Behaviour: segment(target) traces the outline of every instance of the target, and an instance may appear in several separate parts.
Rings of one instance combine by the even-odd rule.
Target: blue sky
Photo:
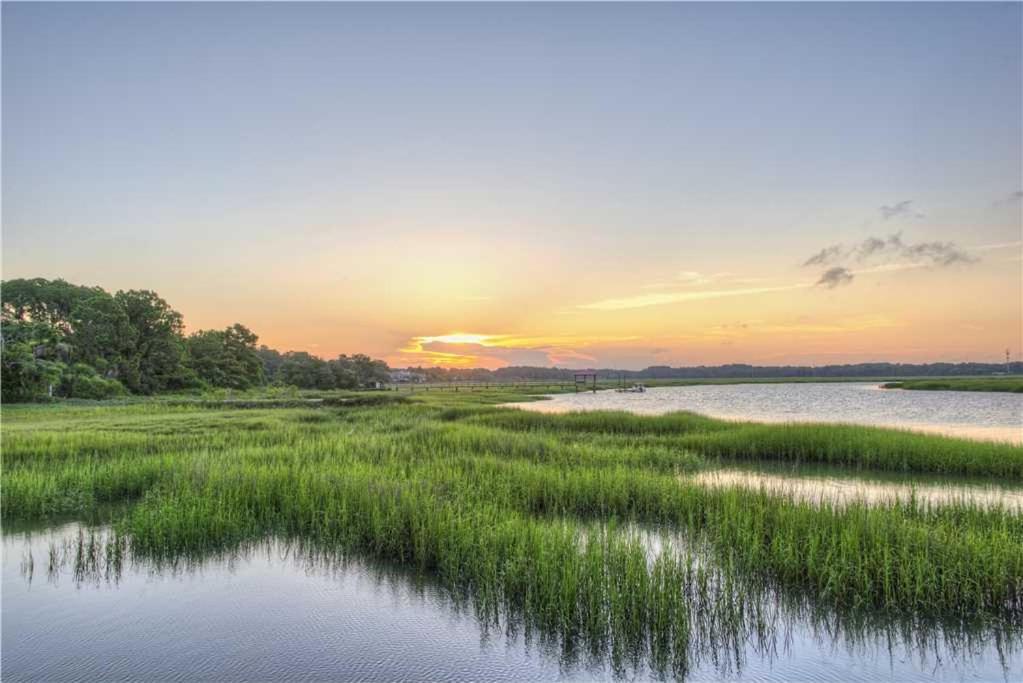
[[[146,287],[164,294],[195,328],[247,322],[270,343],[328,353],[358,350],[393,355],[411,339],[457,332],[578,339],[561,350],[597,360],[641,365],[658,360],[624,336],[679,350],[670,361],[724,360],[735,350],[681,341],[715,326],[762,319],[763,329],[806,319],[817,325],[842,310],[934,324],[941,311],[919,312],[918,292],[965,285],[975,298],[1015,288],[1016,299],[950,313],[1019,348],[1018,248],[988,249],[1019,240],[1021,112],[1021,4],[675,4],[669,5],[3,4],[3,277],[56,276],[112,288]],[[699,272],[712,291],[760,289],[741,280],[771,280],[781,287],[816,279],[798,265],[823,247],[897,233],[910,243],[940,241],[987,251],[963,274],[927,267],[928,284],[885,283],[889,309],[865,298],[863,279],[831,292],[800,291],[775,304],[769,292],[730,296],[720,321],[684,297],[632,318],[607,318],[593,303],[635,299],[661,280]],[[903,337],[831,339],[850,354],[981,355],[963,339],[930,351],[904,330]],[[906,201],[913,210],[886,220],[878,210]]]

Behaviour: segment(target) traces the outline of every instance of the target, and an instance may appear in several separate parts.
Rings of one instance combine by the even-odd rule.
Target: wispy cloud
[[[840,265],[852,260],[861,263],[892,259],[903,259],[912,262],[939,266],[973,262],[977,259],[952,242],[933,241],[929,242],[908,243],[903,240],[899,232],[884,238],[872,236],[855,245],[847,245],[837,244],[826,247],[813,255],[803,262],[802,266],[827,265]]]
[[[831,289],[833,289],[839,286],[851,283],[854,278],[854,274],[845,267],[837,266],[828,269],[821,275],[820,279],[816,282],[816,286],[822,286]]]
[[[697,271],[681,271],[673,278],[651,283],[642,286],[642,289],[663,290],[686,288],[715,284],[721,285],[730,284],[736,285],[745,284],[752,284],[766,281],[766,278],[752,277],[740,277],[730,272],[720,272],[708,274]]]
[[[857,275],[864,273],[888,272],[927,267],[942,267],[975,262],[977,258],[954,243],[937,241],[910,243],[903,240],[901,234],[897,233],[884,238],[873,236],[853,245],[836,244],[825,247],[805,260],[803,267],[828,266],[816,281],[767,286],[729,287],[723,285],[752,284],[763,280],[759,278],[736,278],[730,272],[707,275],[694,271],[682,271],[674,281],[646,284],[642,289],[659,290],[632,296],[610,298],[579,305],[577,309],[603,311],[617,311],[688,302],[732,297],[749,296],[817,287],[833,289],[852,283]],[[717,288],[692,291],[689,286],[717,284]],[[986,245],[982,248],[999,248],[1005,245]]]
[[[891,205],[883,205],[879,207],[879,212],[883,221],[887,221],[893,219],[905,217],[923,218],[924,214],[918,211],[913,208],[913,200],[904,200]]]
[[[716,290],[707,290],[691,292],[665,292],[639,295],[627,297],[607,299],[578,306],[578,308],[588,310],[613,311],[639,308],[684,302],[753,295],[807,288],[813,286],[812,283],[798,283],[794,284],[766,287],[741,288]]]
[[[1023,241],[1018,240],[1016,241],[985,244],[968,247],[969,252],[970,251],[984,252],[1005,249],[1014,249],[1018,250],[1023,247]]]
[[[594,357],[583,350],[591,346],[631,342],[637,340],[636,336],[602,337],[586,337],[569,335],[555,336],[540,336],[454,332],[441,335],[428,335],[412,337],[389,361],[393,364],[404,365],[431,365],[449,367],[498,367],[504,365],[583,365],[594,362]]]
[[[823,248],[804,262],[803,266],[825,265],[842,256],[844,251],[841,245],[836,244]]]
[[[816,285],[831,288],[851,283],[857,273],[892,271],[923,267],[944,267],[975,262],[979,259],[952,242],[935,241],[911,243],[905,242],[899,232],[885,238],[872,236],[854,245],[835,244],[824,248],[803,262],[802,266],[832,266],[823,272]],[[855,270],[849,267],[850,261],[865,266]]]
[[[684,284],[699,284],[707,282],[719,276],[708,276],[697,271],[682,271],[677,274],[677,282]]]
[[[893,235],[886,240],[876,237],[870,237],[863,241],[856,249],[856,258],[860,261],[864,261],[869,259],[876,254],[882,253],[887,249],[895,245],[896,240],[901,242],[901,238],[897,235]]]
[[[1023,200],[1023,190],[1017,190],[993,202],[992,206],[997,207],[1012,205],[1019,203]]]
[[[746,323],[737,323],[718,325],[707,329],[705,333],[719,336],[744,337],[767,334],[812,336],[811,335],[846,334],[852,332],[899,327],[901,324],[886,316],[874,314],[869,314],[828,321],[820,321],[809,318],[803,318],[793,321],[769,322],[762,320],[753,320]]]
[[[976,257],[971,256],[952,242],[927,242],[910,245],[899,245],[899,251],[901,255],[911,260],[929,262],[934,265],[946,266],[961,263],[971,263],[977,260]]]

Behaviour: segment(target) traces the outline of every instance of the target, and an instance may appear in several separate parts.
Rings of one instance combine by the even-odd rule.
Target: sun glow
[[[435,336],[429,336],[417,337],[413,341],[418,343],[420,347],[424,344],[433,343],[462,344],[476,344],[486,346],[491,345],[492,340],[501,338],[494,335],[473,334],[457,332],[451,334]]]
[[[494,368],[510,364],[534,364],[569,363],[589,366],[596,362],[596,358],[580,351],[594,345],[625,343],[636,341],[636,336],[583,336],[563,335],[541,336],[454,332],[449,334],[412,337],[398,352],[398,356],[388,359],[393,363],[417,365],[424,364],[446,367],[487,367]]]

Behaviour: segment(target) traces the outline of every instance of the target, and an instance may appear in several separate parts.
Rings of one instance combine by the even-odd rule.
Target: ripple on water
[[[41,532],[4,535],[2,661],[4,680],[443,680],[610,680],[617,676],[607,662],[565,658],[560,646],[481,624],[470,606],[455,599],[431,579],[400,569],[347,560],[313,559],[273,540],[233,555],[159,567],[126,558],[116,571],[107,572],[108,554],[98,552],[85,569],[78,567],[91,532],[73,524]],[[721,649],[693,661],[687,680],[826,681],[1014,679],[1023,674],[1019,653],[983,633],[966,648],[932,634],[904,634],[896,628],[836,636],[837,624],[797,615],[769,628],[767,640],[751,629],[737,642],[721,640]],[[642,663],[616,674],[645,681],[657,676]],[[95,529],[99,542],[110,539],[109,529]],[[782,613],[774,600],[768,612]],[[919,650],[917,638],[928,646]]]

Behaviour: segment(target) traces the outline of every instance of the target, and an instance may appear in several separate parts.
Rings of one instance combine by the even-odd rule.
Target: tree
[[[225,340],[226,352],[232,361],[232,365],[237,376],[243,378],[247,386],[256,386],[264,383],[265,379],[261,358],[257,354],[257,348],[258,336],[243,325],[236,323],[225,330]]]
[[[16,279],[3,284],[3,323],[26,322],[49,326],[58,343],[68,345],[68,361],[85,363],[96,368],[105,375],[115,376],[126,346],[130,344],[134,333],[123,307],[115,298],[100,288],[74,285],[61,280],[35,279]]]
[[[74,285],[60,279],[50,281],[43,278],[9,280],[3,284],[3,319],[9,321],[30,321],[48,324],[64,335],[69,335],[72,330],[72,312],[76,305],[84,299],[97,294],[107,294],[99,287],[92,288]]]
[[[147,290],[117,291],[115,298],[122,307],[134,332],[134,336],[121,363],[118,373],[125,385],[135,393],[149,394],[168,389],[181,388],[194,385],[196,381],[195,375],[184,364],[184,345],[182,331],[183,324],[181,315],[155,293]]]
[[[277,350],[261,345],[256,352],[262,363],[265,380],[270,383],[277,383],[280,368],[284,361],[282,354]]]
[[[336,359],[329,362],[329,367],[333,377],[335,387],[342,389],[353,389],[359,387],[359,380],[356,370],[348,360],[346,356],[342,355]]]
[[[389,368],[384,361],[373,359],[363,354],[356,354],[352,356],[341,355],[330,364],[338,388],[356,388],[373,386],[377,382],[384,383],[389,380]]]
[[[343,355],[329,362],[304,352],[281,353],[265,346],[257,347],[258,336],[240,323],[221,330],[202,330],[184,338],[182,316],[154,292],[145,290],[118,291],[114,296],[99,287],[78,286],[59,279],[16,279],[1,283],[3,298],[0,308],[0,350],[4,401],[30,400],[51,395],[96,398],[117,395],[125,390],[145,394],[203,385],[243,390],[270,381],[306,389],[360,388],[388,380],[388,365],[363,354]]]
[[[226,388],[245,389],[262,384],[264,380],[263,363],[256,349],[257,336],[242,325],[236,324],[222,331],[214,330],[198,331],[187,338],[188,364],[200,380],[212,386]]]
[[[278,372],[278,379],[282,384],[295,386],[302,389],[331,389],[336,388],[336,380],[327,362],[306,352],[288,352],[283,355],[283,361]]]
[[[116,377],[123,361],[134,345],[137,334],[122,303],[106,292],[101,290],[78,300],[70,312],[71,331],[68,337],[72,346],[75,360],[93,367],[100,373],[109,377]]]
[[[0,386],[2,390],[0,398],[3,402],[16,402],[29,401],[50,395],[52,388],[59,380],[65,365],[58,357],[59,333],[48,323],[23,320],[3,321],[0,331]]]
[[[92,366],[82,363],[76,363],[62,369],[56,391],[57,395],[70,398],[105,399],[125,394],[125,389],[118,381],[99,376]]]

